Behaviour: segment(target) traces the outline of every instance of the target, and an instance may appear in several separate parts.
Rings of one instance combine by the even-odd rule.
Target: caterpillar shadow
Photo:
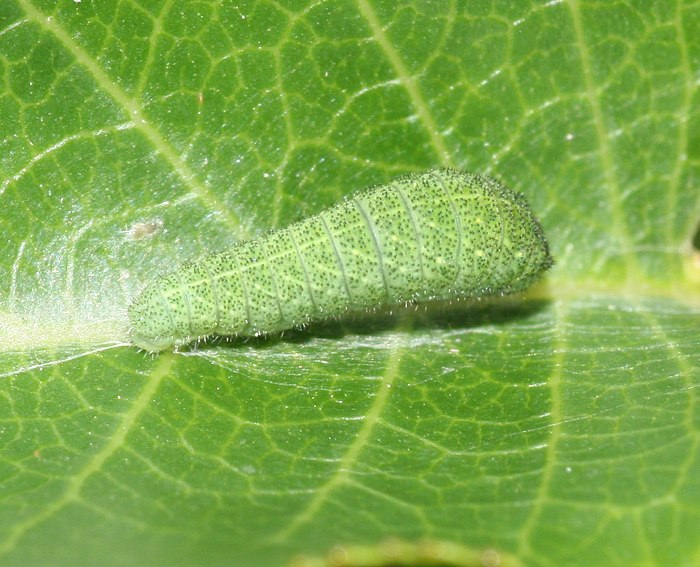
[[[395,331],[415,332],[423,330],[464,330],[486,326],[505,325],[528,319],[545,309],[551,303],[551,299],[528,299],[515,296],[475,300],[465,300],[427,303],[346,313],[343,317],[312,322],[303,327],[256,337],[213,337],[179,348],[182,352],[212,348],[241,348],[268,349],[280,343],[303,345],[319,339],[342,339],[348,336],[372,336]]]

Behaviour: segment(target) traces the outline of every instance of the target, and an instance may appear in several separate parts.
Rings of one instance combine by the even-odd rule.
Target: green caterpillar
[[[523,197],[489,178],[448,169],[435,169],[424,173],[405,175],[388,184],[367,189],[314,216],[183,267],[173,273],[159,277],[128,307],[132,342],[141,349],[154,353],[212,335],[254,336],[302,326],[308,322],[375,307],[410,302],[488,296],[522,291],[553,263],[543,231]]]

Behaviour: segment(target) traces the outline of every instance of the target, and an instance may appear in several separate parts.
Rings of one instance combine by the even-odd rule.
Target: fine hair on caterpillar
[[[522,291],[531,285],[553,262],[541,226],[522,196],[488,177],[447,169],[434,169],[423,173],[404,175],[387,184],[366,189],[313,216],[182,267],[175,272],[157,277],[131,304],[128,311],[132,343],[148,352],[157,352],[212,335],[231,336],[254,336],[300,327],[312,321],[340,316],[348,311],[365,311],[380,307],[417,302],[494,296]]]

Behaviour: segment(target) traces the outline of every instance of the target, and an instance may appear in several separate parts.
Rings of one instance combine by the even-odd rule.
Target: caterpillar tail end
[[[185,341],[174,335],[172,327],[169,323],[170,319],[168,310],[162,299],[159,282],[156,283],[147,287],[131,304],[128,309],[129,331],[129,337],[132,344],[138,348],[150,353],[156,354],[165,350],[172,349]]]

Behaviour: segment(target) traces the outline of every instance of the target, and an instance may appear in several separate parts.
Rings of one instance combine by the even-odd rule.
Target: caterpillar
[[[553,263],[541,226],[523,197],[490,178],[449,169],[434,169],[423,173],[404,175],[387,184],[369,188],[316,215],[187,265],[172,273],[158,277],[128,307],[131,340],[135,346],[150,352],[157,352],[212,335],[254,336],[300,327],[312,321],[382,306],[427,301],[499,295],[525,290]]]

